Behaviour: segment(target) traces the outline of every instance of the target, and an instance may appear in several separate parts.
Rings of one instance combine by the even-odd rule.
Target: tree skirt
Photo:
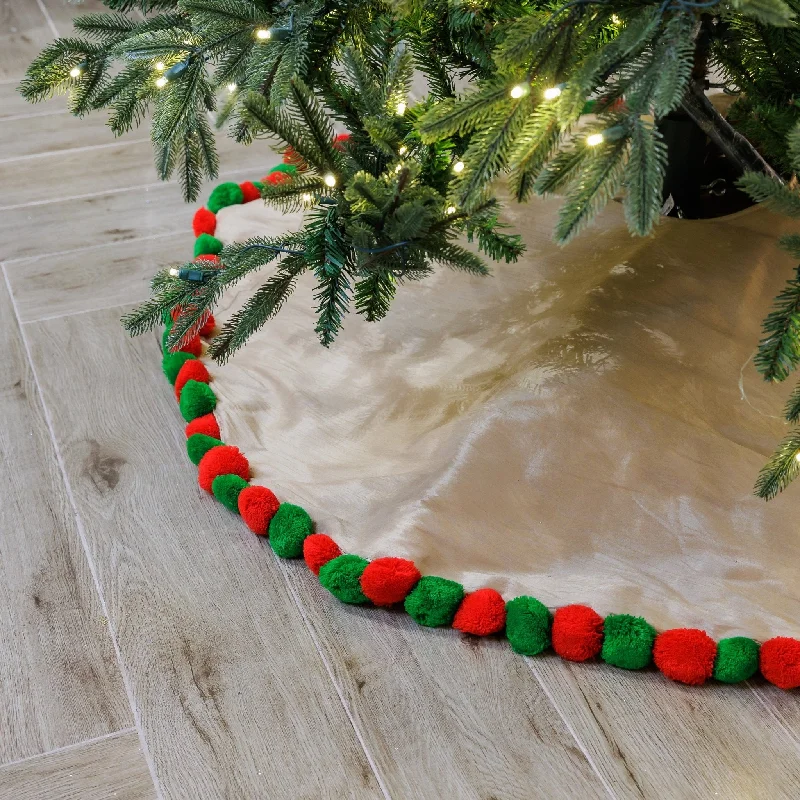
[[[424,281],[402,286],[387,319],[375,325],[351,314],[334,346],[325,351],[314,336],[313,276],[304,276],[286,307],[222,368],[204,357],[214,394],[188,379],[207,380],[199,363],[184,365],[177,384],[190,430],[215,434],[247,457],[196,436],[188,440],[203,484],[259,533],[269,532],[274,551],[283,556],[302,556],[339,600],[385,605],[400,602],[420,624],[449,625],[477,635],[505,632],[514,650],[531,656],[549,646],[571,661],[599,657],[619,667],[642,668],[652,661],[668,676],[695,685],[711,677],[732,682],[750,677],[757,668],[783,689],[800,685],[800,642],[786,637],[799,633],[800,591],[795,571],[800,548],[790,493],[768,504],[751,494],[757,472],[785,431],[779,410],[789,388],[763,383],[751,365],[760,322],[791,268],[774,244],[785,223],[760,208],[712,221],[663,220],[651,239],[631,239],[615,203],[590,231],[564,250],[550,242],[558,201],[539,201],[509,208],[509,220],[525,237],[529,250],[517,265],[497,265],[490,279],[442,271]],[[266,207],[245,189],[243,204],[234,190],[195,218],[195,230],[226,243],[296,230],[301,219]],[[219,326],[267,276],[256,273],[235,287],[214,312]],[[282,508],[266,490],[243,489],[246,479],[277,494]]]

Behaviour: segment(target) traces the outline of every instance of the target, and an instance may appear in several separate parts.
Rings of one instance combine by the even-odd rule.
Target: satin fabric
[[[800,545],[795,516],[800,485],[767,504],[751,494],[757,472],[787,429],[779,413],[790,387],[766,384],[751,366],[762,319],[794,264],[776,248],[775,238],[791,226],[760,208],[712,221],[663,220],[651,238],[632,239],[614,202],[595,225],[565,249],[550,241],[559,201],[552,198],[509,208],[508,221],[523,234],[529,249],[517,265],[495,264],[493,277],[480,278],[443,269],[424,281],[402,286],[386,320],[373,325],[352,314],[329,351],[320,346],[314,333],[313,276],[304,276],[286,306],[223,368],[210,362],[223,440],[241,448],[249,458],[255,482],[270,486],[281,499],[301,504],[344,550],[370,558],[390,555],[412,558],[423,572],[461,581],[468,590],[491,585],[507,598],[529,593],[551,607],[586,602],[603,615],[614,612],[642,615],[658,628],[702,627],[715,637],[800,635],[800,595],[796,568]],[[216,234],[226,242],[296,230],[301,221],[255,203],[220,210]],[[215,312],[222,323],[270,273],[270,267],[239,284]]]

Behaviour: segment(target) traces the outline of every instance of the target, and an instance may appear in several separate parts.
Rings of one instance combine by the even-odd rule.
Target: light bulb
[[[261,28],[256,31],[256,37],[261,40],[267,40],[271,38],[271,30]]]
[[[323,180],[326,185],[331,188],[335,187],[337,182],[336,178],[333,174],[329,173],[324,176]]]
[[[528,85],[522,84],[518,84],[513,87],[510,91],[510,96],[514,99],[518,99],[522,97],[528,93],[529,89]]]
[[[303,193],[302,197],[301,198],[303,203],[307,204],[311,203],[312,199],[312,195],[309,193]]]
[[[800,452],[798,452],[797,454],[796,452],[795,458],[799,463],[800,461]]]
[[[163,88],[168,82],[167,78],[163,76],[160,76],[155,82],[156,87],[159,88]]]
[[[613,14],[612,13],[611,20],[614,25],[618,25],[622,22],[619,16],[615,14]]]
[[[398,152],[400,156],[405,155],[408,151],[408,150],[407,146],[403,145],[399,148]]]
[[[462,161],[457,161],[453,166],[453,172],[457,173],[461,173],[465,168],[465,163]]]
[[[561,87],[557,86],[546,88],[543,94],[544,99],[549,100],[555,99],[561,95],[562,91]]]
[[[402,169],[402,164],[398,164],[395,168],[395,173],[399,173]]]
[[[402,116],[405,114],[407,106],[405,102],[402,101],[397,104],[396,113],[398,116]]]
[[[71,69],[69,74],[72,78],[76,78],[80,77],[81,73],[81,69],[77,66]]]
[[[602,133],[597,133],[589,135],[586,139],[586,144],[591,147],[597,146],[603,143],[604,137]]]
[[[456,211],[456,207],[451,205],[452,206],[447,207],[446,212],[447,215],[451,215],[455,213]]]
[[[175,267],[169,269],[169,272],[170,276],[175,277],[179,277],[180,273],[179,269]]]
[[[235,82],[231,82],[227,84],[227,90],[231,93],[232,93],[237,89],[237,85]]]
[[[155,68],[157,71],[162,72],[166,69],[166,65],[161,61],[160,61],[155,64]]]

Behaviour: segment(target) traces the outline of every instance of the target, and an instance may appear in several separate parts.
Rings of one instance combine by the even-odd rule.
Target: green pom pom
[[[212,191],[206,206],[208,210],[215,214],[222,208],[232,205],[243,203],[244,197],[241,187],[237,183],[231,182],[226,182],[219,185]]]
[[[248,486],[248,482],[243,479],[239,476],[234,474],[223,474],[215,477],[212,483],[212,491],[216,499],[218,500],[232,512],[239,514],[238,503],[238,497],[242,490]]]
[[[253,186],[255,186],[259,191],[263,191],[264,185],[264,183],[260,181],[252,181]]]
[[[749,638],[743,637],[733,637],[720,640],[717,645],[717,653],[714,666],[713,677],[721,682],[730,683],[736,683],[749,679],[757,672],[759,664],[759,646],[757,642]]]
[[[187,439],[186,444],[187,453],[189,458],[193,464],[198,465],[205,454],[214,447],[225,444],[218,439],[204,434],[193,434]]]
[[[194,252],[195,257],[206,254],[211,254],[215,255],[221,252],[224,246],[222,241],[213,236],[206,233],[203,233],[195,239]]]
[[[624,669],[641,669],[645,667],[651,662],[653,644],[656,637],[656,630],[643,618],[622,614],[608,615],[604,621],[603,631],[604,635],[601,657],[605,662]]]
[[[194,380],[188,380],[181,391],[179,405],[180,411],[185,421],[190,422],[196,418],[212,412],[216,406],[216,396],[208,385]]]
[[[185,362],[195,358],[192,354],[184,352],[177,352],[173,353],[167,353],[163,356],[162,363],[162,369],[170,384],[174,385],[181,368]]]
[[[281,503],[276,513],[269,524],[269,537],[271,546],[277,555],[284,558],[296,558],[303,555],[303,543],[306,537],[313,533],[313,523],[308,513],[301,507],[288,503]]]
[[[297,167],[294,165],[281,163],[274,167],[269,171],[269,175],[275,172],[282,172],[291,175],[295,175],[297,172]]]
[[[462,585],[454,581],[434,576],[423,576],[405,600],[404,605],[406,611],[418,624],[431,627],[450,625],[464,596],[464,590]]]
[[[537,599],[529,596],[520,596],[509,601],[506,605],[506,635],[514,651],[523,655],[537,655],[551,645],[550,632],[552,618],[548,608]]]
[[[352,604],[361,604],[369,602],[367,597],[363,594],[360,583],[361,576],[369,562],[357,555],[345,554],[331,560],[321,567],[319,574],[320,581],[323,586],[342,602]]]

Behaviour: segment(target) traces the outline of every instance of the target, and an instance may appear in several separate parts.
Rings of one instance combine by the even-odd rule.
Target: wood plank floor
[[[0,336],[0,688],[0,800],[126,798],[472,798],[490,800],[542,798],[795,798],[800,796],[800,706],[797,696],[762,684],[688,690],[651,672],[628,674],[595,665],[570,665],[552,657],[522,659],[501,644],[418,627],[402,614],[345,607],[332,599],[302,565],[280,561],[237,520],[199,490],[183,453],[182,423],[162,377],[154,336],[130,341],[119,328],[119,315],[147,293],[147,280],[159,265],[189,253],[191,209],[180,204],[177,187],[156,183],[146,129],[114,142],[100,117],[76,121],[66,114],[63,99],[29,107],[13,91],[28,61],[54,35],[68,35],[73,14],[103,7],[99,0],[5,0],[0,6],[0,248]],[[275,159],[268,150],[223,144],[220,170],[233,180],[257,176]]]

